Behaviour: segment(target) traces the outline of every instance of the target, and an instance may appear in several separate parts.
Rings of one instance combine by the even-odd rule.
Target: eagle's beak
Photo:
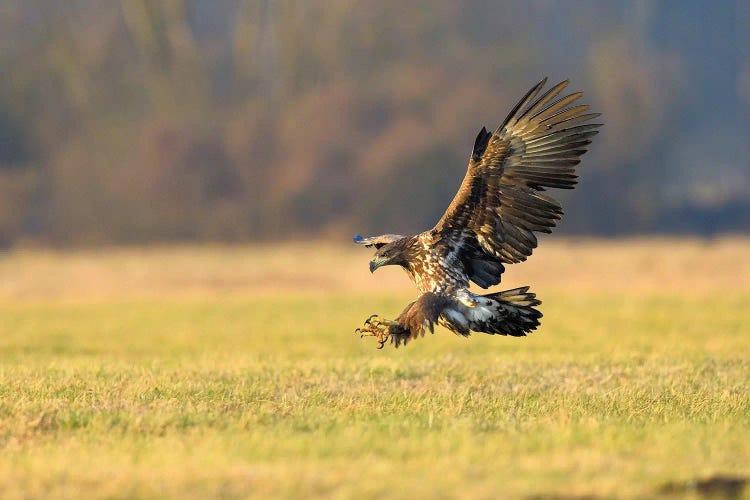
[[[369,266],[370,272],[372,273],[378,268],[386,264],[388,260],[382,257],[375,257],[370,261]]]

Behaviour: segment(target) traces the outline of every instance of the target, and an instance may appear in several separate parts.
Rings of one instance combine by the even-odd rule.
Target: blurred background
[[[709,235],[750,230],[750,3],[741,0],[619,1],[403,1],[171,0],[70,0],[2,0],[0,12],[0,245],[80,246],[205,241],[267,241],[316,236],[348,238],[352,233],[407,232],[426,229],[436,222],[460,183],[475,135],[481,126],[496,127],[519,97],[544,75],[555,81],[568,77],[607,124],[581,166],[581,183],[573,195],[562,194],[568,216],[560,227],[567,234],[618,235],[669,233]]]

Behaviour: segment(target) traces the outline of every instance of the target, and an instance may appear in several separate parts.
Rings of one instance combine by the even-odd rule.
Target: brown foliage
[[[497,125],[517,97],[542,76],[570,77],[608,124],[584,162],[582,183],[571,207],[578,213],[568,228],[588,232],[654,231],[675,227],[709,232],[750,226],[748,160],[741,153],[748,121],[733,111],[747,105],[748,58],[738,53],[733,87],[706,106],[705,85],[695,78],[696,49],[650,42],[649,28],[670,15],[669,9],[583,2],[574,9],[544,2],[394,2],[337,0],[333,2],[248,1],[218,5],[204,0],[124,1],[118,6],[87,1],[70,5],[12,0],[0,12],[0,146],[0,244],[30,239],[56,244],[219,239],[233,241],[386,230],[405,233],[434,223],[458,186],[477,129]],[[681,166],[682,150],[697,158],[722,158],[720,173],[712,177]],[[721,31],[727,48],[747,41],[733,31]]]

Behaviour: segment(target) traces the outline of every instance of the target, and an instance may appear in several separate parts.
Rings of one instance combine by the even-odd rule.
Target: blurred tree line
[[[26,241],[57,245],[188,240],[255,240],[382,231],[408,232],[432,226],[460,184],[474,136],[481,125],[496,126],[519,96],[542,76],[572,79],[572,88],[586,90],[586,101],[604,113],[605,128],[582,165],[580,189],[563,195],[568,213],[562,229],[577,233],[687,232],[704,233],[750,229],[750,3],[739,1],[628,2],[512,0],[431,1],[151,0],[94,1],[4,0],[0,10],[0,247]]]

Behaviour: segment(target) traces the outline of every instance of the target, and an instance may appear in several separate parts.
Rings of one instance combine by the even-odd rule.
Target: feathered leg
[[[377,315],[373,315],[365,321],[364,326],[355,330],[361,337],[374,336],[380,344],[378,348],[382,349],[384,345],[389,339],[395,347],[405,344],[411,339],[424,334],[425,327],[432,332],[440,314],[451,299],[446,296],[428,292],[419,297],[416,301],[409,304],[396,320],[387,320]]]

